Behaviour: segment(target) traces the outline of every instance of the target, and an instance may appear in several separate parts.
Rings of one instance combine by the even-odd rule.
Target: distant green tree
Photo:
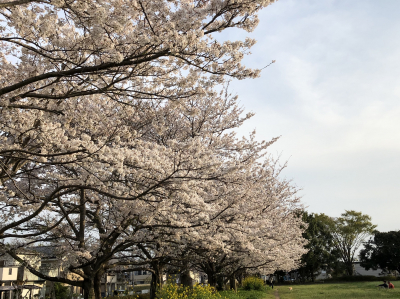
[[[338,259],[335,263],[331,265],[330,270],[330,274],[334,277],[339,277],[347,274],[346,267],[345,263],[338,258]]]
[[[57,282],[55,282],[54,285],[55,298],[58,299],[68,299],[69,297],[69,288],[61,283]]]
[[[392,271],[396,271],[400,272],[400,231],[396,231],[384,232],[375,231],[374,235],[368,242],[364,243],[364,249],[360,251],[359,258],[360,256],[361,266],[366,268],[367,270],[380,268],[388,272]]]
[[[355,254],[366,238],[375,231],[376,225],[371,224],[371,217],[360,212],[346,210],[339,218],[331,218],[329,223],[332,234],[334,247],[336,248],[340,257],[345,265],[347,275],[353,275],[353,264],[355,260]]]
[[[333,245],[333,238],[331,230],[331,218],[324,214],[315,214],[304,211],[302,214],[302,219],[308,226],[302,236],[309,241],[306,247],[309,251],[301,257],[301,267],[297,270],[304,281],[306,279],[314,282],[317,273],[321,270],[333,269],[335,264],[338,260],[339,256]]]

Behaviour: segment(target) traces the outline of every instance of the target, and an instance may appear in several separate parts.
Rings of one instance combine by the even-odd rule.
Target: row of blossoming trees
[[[233,131],[252,115],[244,115],[235,98],[225,88],[227,78],[245,79],[258,76],[259,70],[249,69],[239,64],[255,40],[218,42],[218,32],[234,27],[252,31],[258,23],[257,12],[274,0],[0,0],[0,68],[0,206],[0,226],[1,250],[25,265],[30,271],[43,279],[82,287],[86,298],[100,298],[100,280],[104,273],[113,269],[149,269],[152,273],[152,297],[164,271],[173,267],[181,269],[183,280],[187,269],[197,269],[207,273],[210,284],[215,285],[221,276],[233,278],[241,271],[259,271],[272,272],[277,269],[293,269],[304,250],[299,218],[295,216],[299,205],[296,187],[278,176],[282,168],[265,151],[272,142],[257,142],[253,133],[246,138],[238,138]],[[40,245],[52,245],[66,274],[60,277],[49,276],[18,254],[22,247]]]

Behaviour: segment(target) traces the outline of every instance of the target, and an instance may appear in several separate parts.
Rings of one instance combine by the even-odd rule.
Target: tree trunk
[[[50,292],[50,297],[51,299],[55,299],[55,293],[54,282],[50,282],[49,280]]]
[[[84,279],[83,283],[84,299],[95,299],[94,284],[93,280],[89,279]]]
[[[353,268],[353,264],[352,262],[348,262],[347,264],[346,262],[346,271],[349,276],[352,276],[354,274],[353,271],[354,273]]]
[[[243,280],[243,272],[241,271],[237,274],[238,283],[241,287]]]
[[[155,262],[151,264],[152,270],[153,270],[152,275],[150,290],[150,299],[154,299],[156,298],[156,294],[159,289],[162,288],[163,280],[163,264],[162,266],[159,262]]]
[[[188,269],[186,270],[184,270],[181,274],[180,281],[181,279],[181,285],[188,287],[193,288],[193,280],[190,275],[190,270]]]
[[[210,269],[206,272],[208,280],[208,285],[210,285],[212,287],[216,288],[217,281],[216,278],[215,272]]]
[[[101,299],[101,278],[103,273],[97,272],[95,276],[94,283],[94,293],[95,299]]]
[[[235,292],[237,291],[237,287],[235,274],[232,274],[230,277],[229,282],[230,280],[230,289],[235,291]]]
[[[217,282],[217,286],[216,286],[218,291],[220,291],[224,290],[224,280],[222,276],[220,275],[219,275],[216,277],[217,279],[216,278]]]
[[[313,268],[310,270],[310,274],[311,280],[314,284],[315,280],[315,273],[314,275],[315,272]]]

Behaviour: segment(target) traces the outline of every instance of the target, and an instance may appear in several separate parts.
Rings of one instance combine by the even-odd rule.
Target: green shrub
[[[68,286],[64,286],[62,283],[56,282],[54,284],[54,288],[55,298],[58,299],[68,299],[69,297],[69,288]]]
[[[243,280],[242,285],[245,290],[262,290],[264,287],[264,282],[261,278],[255,277],[248,277]]]

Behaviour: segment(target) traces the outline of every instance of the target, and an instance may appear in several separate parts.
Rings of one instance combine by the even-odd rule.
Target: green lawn
[[[250,291],[246,291],[241,289],[236,293],[232,291],[223,291],[219,292],[221,296],[221,299],[271,299],[275,299],[275,297],[272,292],[268,291],[265,291],[270,288],[266,288],[266,290],[260,291],[253,291],[255,290]]]
[[[374,287],[382,282],[356,282],[315,284],[282,286],[275,286],[274,291],[277,290],[281,299],[323,298],[336,299],[355,299],[396,298],[400,298],[400,282],[396,282],[392,283],[395,285],[395,289],[387,290]],[[270,295],[274,293],[273,291],[269,291]],[[293,287],[291,292],[288,287]]]

